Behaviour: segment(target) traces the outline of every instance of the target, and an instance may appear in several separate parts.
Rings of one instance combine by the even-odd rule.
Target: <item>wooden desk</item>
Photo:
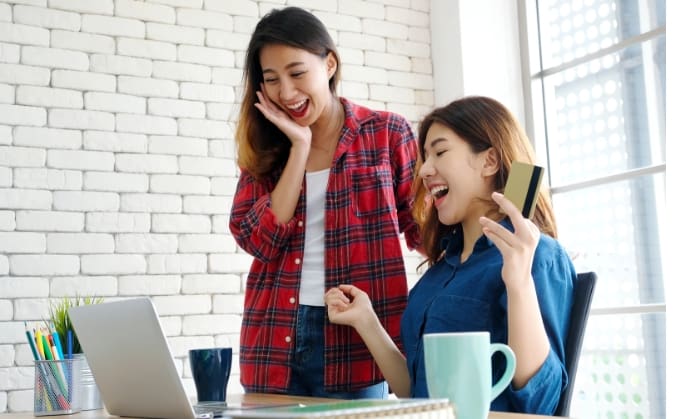
[[[228,401],[238,403],[242,402],[253,403],[260,403],[279,404],[295,402],[308,404],[329,401],[335,401],[335,399],[313,398],[292,396],[269,394],[243,394],[239,395],[228,395]],[[103,410],[97,410],[93,411],[86,411],[72,415],[54,416],[47,416],[44,418],[72,419],[104,419],[117,418],[117,416],[112,416]],[[487,419],[538,419],[551,418],[551,416],[532,415],[511,413],[491,412]],[[35,417],[32,412],[0,414],[0,419],[34,419]]]

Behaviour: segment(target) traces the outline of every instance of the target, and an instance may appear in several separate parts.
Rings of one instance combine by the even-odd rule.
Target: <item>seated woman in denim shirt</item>
[[[491,410],[544,414],[553,414],[567,380],[564,347],[576,274],[570,258],[555,238],[556,228],[549,195],[542,191],[531,219],[524,218],[516,207],[501,194],[513,161],[534,163],[534,152],[524,132],[508,110],[497,101],[483,97],[466,97],[434,110],[421,122],[419,130],[419,149],[421,153],[418,167],[415,211],[421,228],[428,269],[410,293],[402,324],[403,354],[385,331],[372,309],[369,296],[353,283],[330,289],[325,296],[330,322],[353,326],[362,337],[397,397],[428,397],[421,336],[426,333],[474,331],[489,331],[492,342],[507,343],[516,354],[517,362],[514,378],[508,388],[492,402]],[[493,376],[501,377],[505,361],[496,357],[493,362]]]

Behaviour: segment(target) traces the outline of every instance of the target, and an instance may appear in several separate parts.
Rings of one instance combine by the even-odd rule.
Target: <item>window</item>
[[[591,418],[665,418],[665,309],[663,249],[661,245],[665,202],[665,0],[520,0],[528,42],[523,73],[529,71],[530,81],[527,97],[527,129],[534,139],[538,157],[545,162],[559,228],[559,239],[574,258],[578,272],[594,270],[599,276],[574,391],[571,416]]]

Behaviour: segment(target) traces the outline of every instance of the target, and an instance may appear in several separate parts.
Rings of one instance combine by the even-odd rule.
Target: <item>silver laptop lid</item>
[[[154,306],[149,298],[136,298],[125,300],[73,307],[69,311],[72,323],[100,391],[105,407],[110,414],[121,416],[174,419],[194,418],[195,414],[183,386]]]

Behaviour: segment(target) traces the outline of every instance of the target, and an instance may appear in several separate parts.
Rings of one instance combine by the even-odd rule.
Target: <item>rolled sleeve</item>
[[[276,216],[271,209],[271,198],[270,191],[262,184],[255,182],[247,172],[243,171],[232,207],[230,222],[230,231],[239,246],[259,260],[266,263],[278,257],[290,239],[296,226],[297,220],[296,215],[286,223],[279,223]]]
[[[550,415],[554,413],[558,403],[560,394],[567,381],[564,367],[555,352],[550,351],[547,357],[539,370],[528,382],[525,386],[519,389],[515,389],[511,384],[508,388],[511,404],[516,407],[516,411]]]

